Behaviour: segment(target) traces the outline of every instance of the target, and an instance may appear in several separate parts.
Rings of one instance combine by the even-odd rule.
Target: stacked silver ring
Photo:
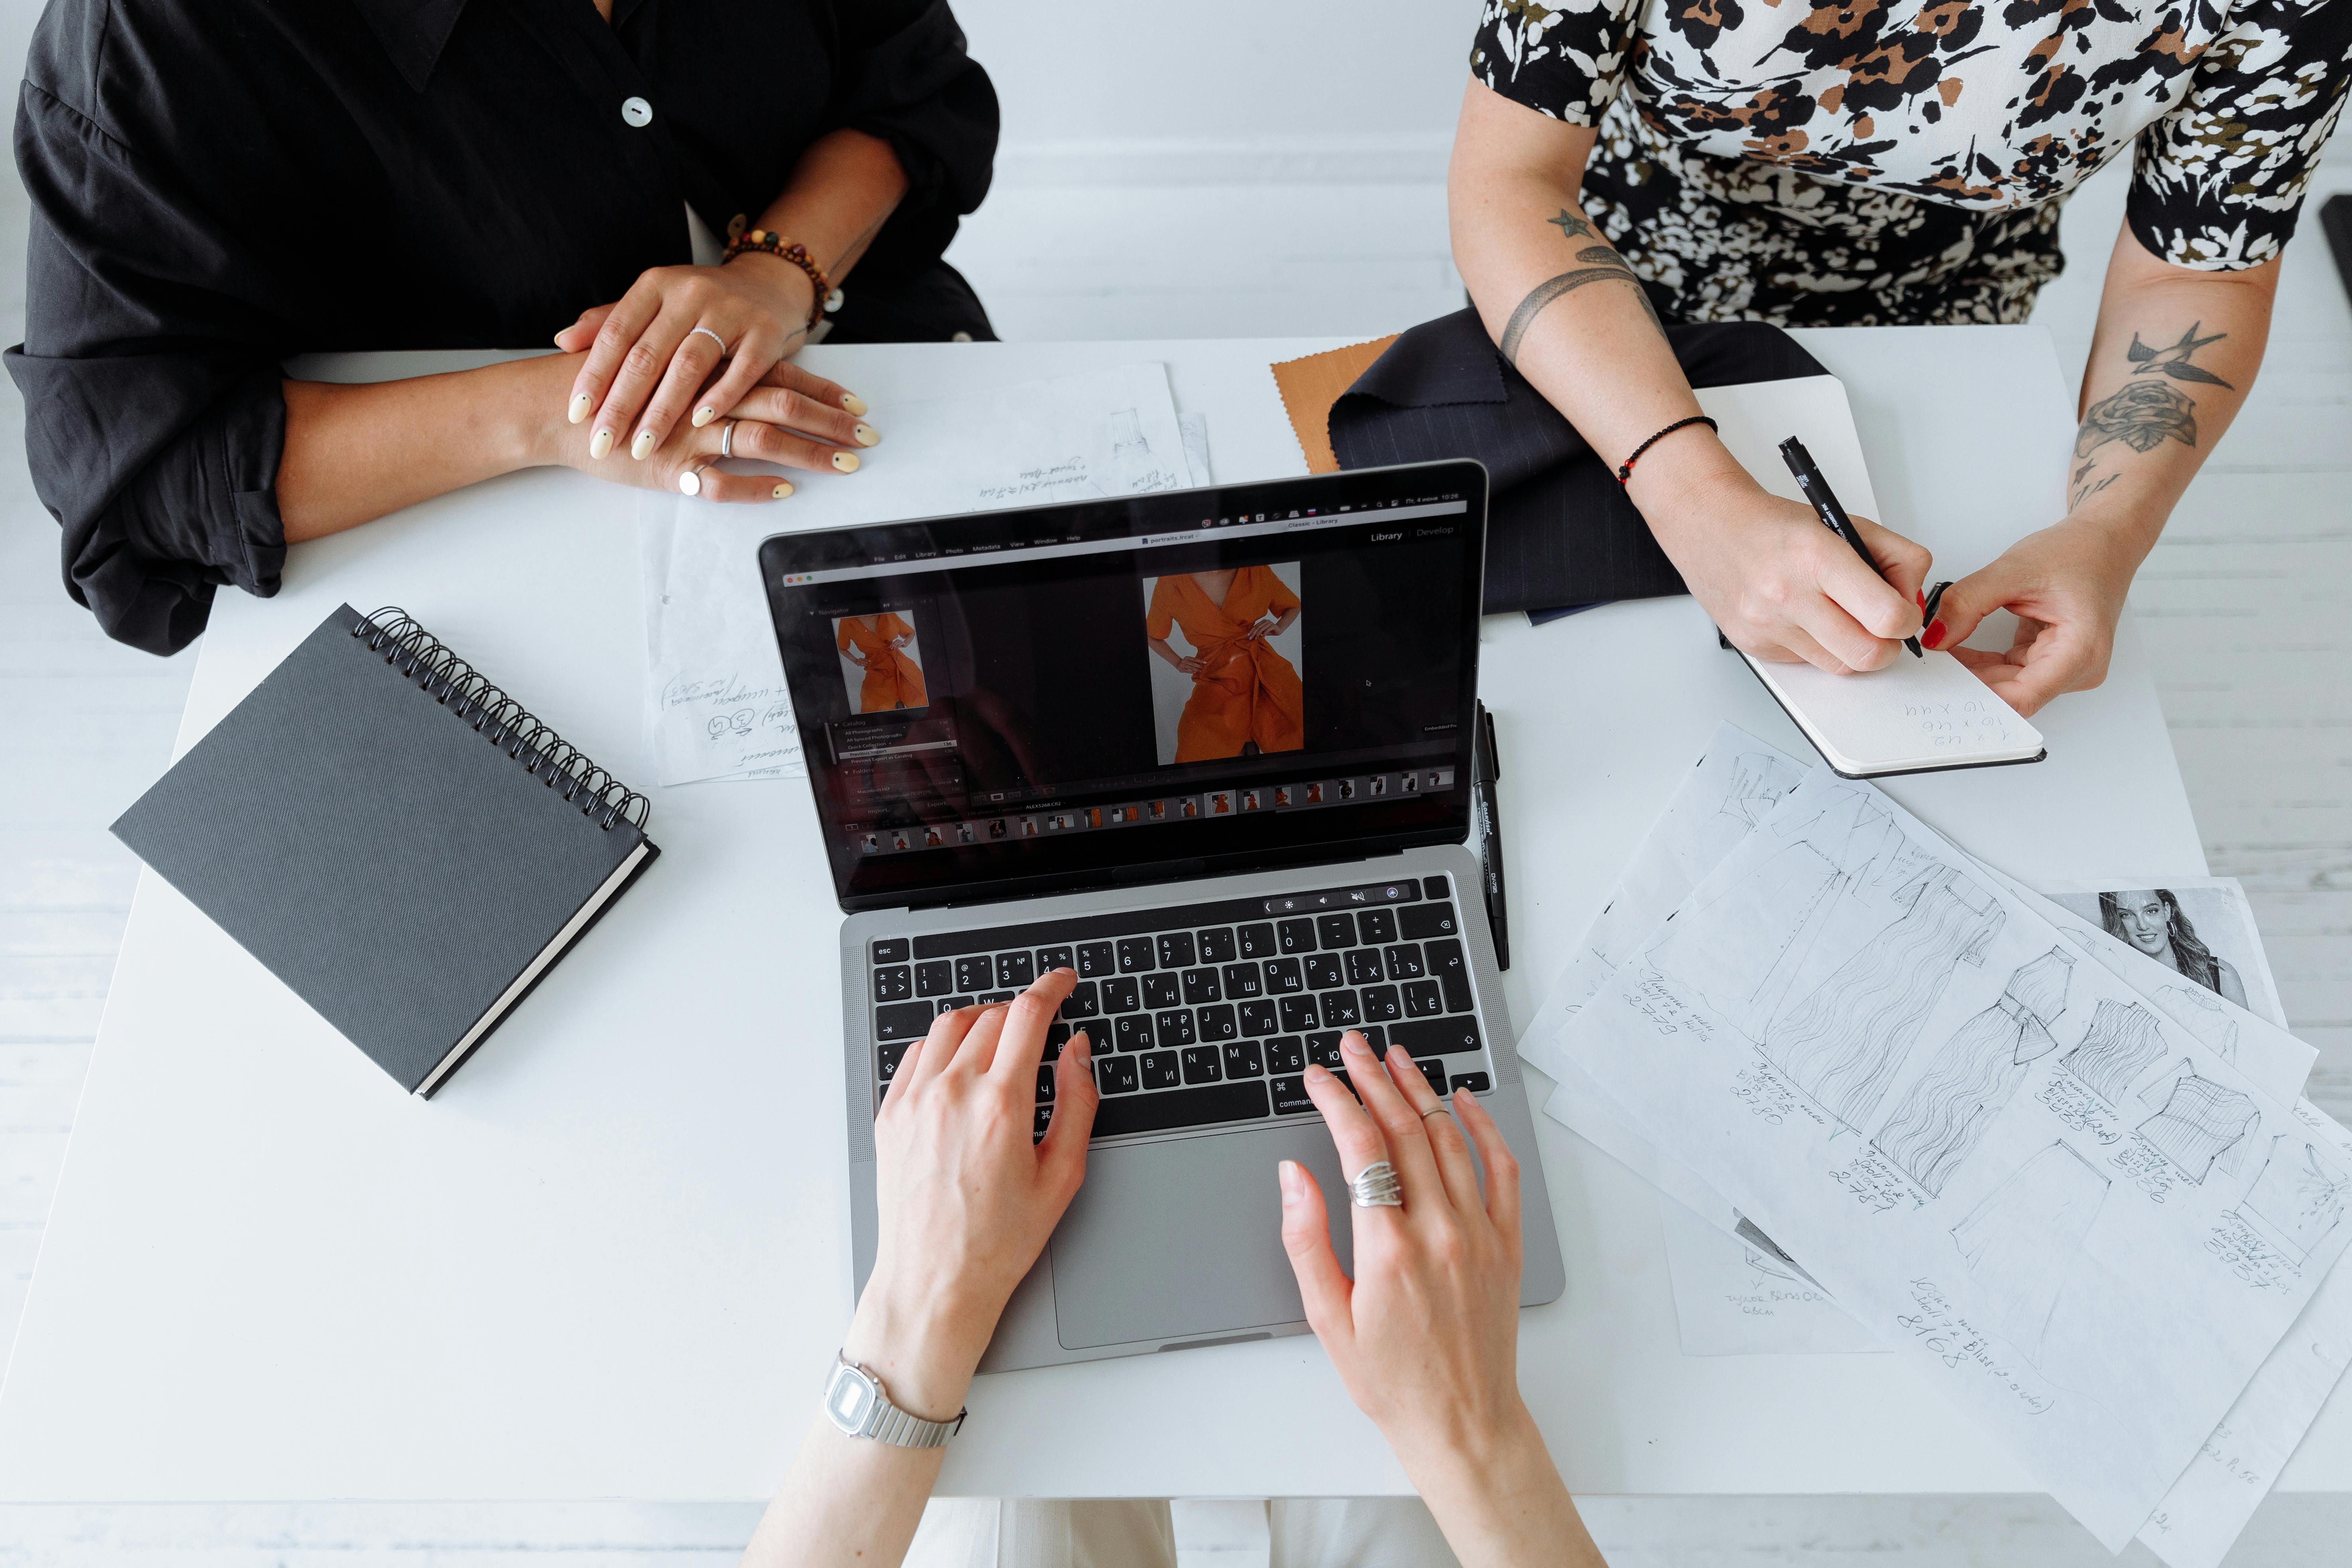
[[[733,434],[737,422],[731,419],[727,421],[722,431],[722,439],[721,457],[730,459],[732,456],[731,446]]]
[[[1358,1207],[1391,1206],[1402,1208],[1403,1205],[1402,1187],[1394,1168],[1390,1162],[1383,1160],[1366,1165],[1349,1183],[1352,1204]]]
[[[697,334],[709,336],[718,345],[723,357],[728,354],[728,346],[724,338],[708,327],[698,325],[688,332],[688,337]]]

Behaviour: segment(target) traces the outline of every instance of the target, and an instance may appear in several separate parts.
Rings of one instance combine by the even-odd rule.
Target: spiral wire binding
[[[386,606],[364,616],[349,630],[352,637],[430,695],[552,789],[561,788],[562,800],[579,803],[583,816],[599,816],[599,826],[607,832],[622,819],[642,831],[651,812],[649,798],[629,788],[541,721],[397,606]]]

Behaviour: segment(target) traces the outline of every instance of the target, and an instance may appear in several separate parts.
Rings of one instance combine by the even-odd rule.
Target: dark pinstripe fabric
[[[1490,472],[1491,500],[1484,608],[1488,614],[1681,594],[1685,585],[1606,465],[1558,411],[1498,354],[1474,310],[1466,310],[1410,329],[1333,405],[1328,428],[1343,469],[1450,458],[1476,458]],[[1824,369],[1780,329],[1761,322],[1670,325],[1664,330],[1692,385],[1701,387],[1822,374]]]

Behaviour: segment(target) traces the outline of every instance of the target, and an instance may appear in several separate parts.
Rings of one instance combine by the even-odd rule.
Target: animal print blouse
[[[1582,187],[1586,210],[1671,312],[1690,320],[1759,319],[1792,325],[2021,321],[2063,262],[2056,243],[2059,209],[2076,184],[2137,139],[2126,223],[2151,255],[2202,271],[2245,268],[2276,257],[2290,236],[2313,169],[2342,109],[2352,68],[2351,0],[1486,0],[1470,63],[1476,78],[1501,95],[1569,123],[1600,127]]]

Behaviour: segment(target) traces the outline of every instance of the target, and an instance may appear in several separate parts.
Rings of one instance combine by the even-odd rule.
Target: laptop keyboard
[[[1376,1050],[1403,1045],[1441,1097],[1458,1088],[1487,1091],[1472,983],[1447,878],[1442,876],[962,931],[874,940],[869,945],[877,1107],[907,1053],[942,1012],[1010,998],[1045,972],[1070,967],[1079,980],[1049,1029],[1045,1058],[1051,1064],[1076,1028],[1088,1033],[1101,1100],[1093,1132],[1096,1138],[1312,1113],[1301,1075],[1309,1061],[1340,1071],[1339,1041],[1344,1029],[1359,1028]],[[1052,1116],[1053,1068],[1039,1068],[1034,1133],[1042,1136]]]

